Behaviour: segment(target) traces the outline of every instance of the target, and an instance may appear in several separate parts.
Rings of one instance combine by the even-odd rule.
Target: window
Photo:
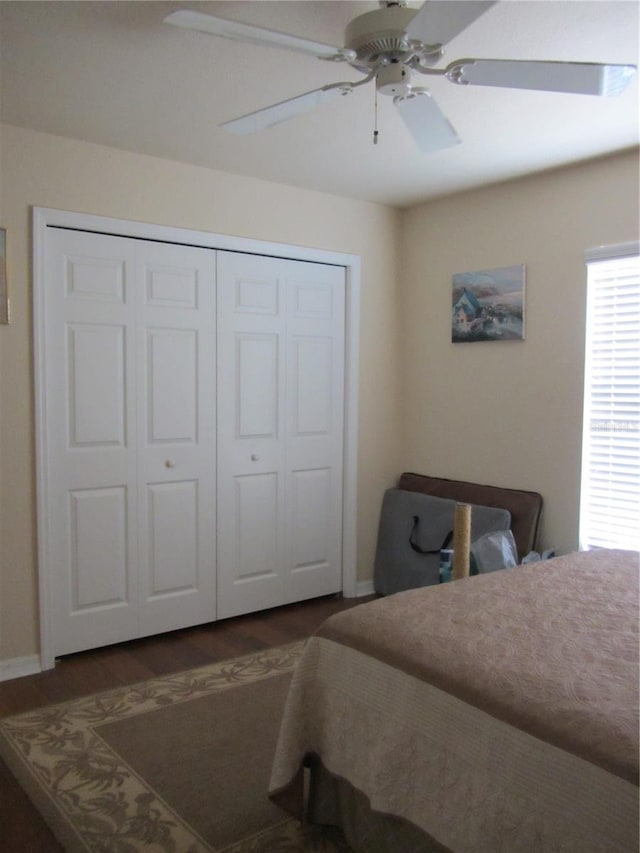
[[[640,550],[640,263],[638,243],[593,250],[587,253],[588,272],[581,503],[580,512],[580,548],[587,549],[604,547]]]

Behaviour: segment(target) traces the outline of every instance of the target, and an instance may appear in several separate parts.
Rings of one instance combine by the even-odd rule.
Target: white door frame
[[[343,581],[342,590],[345,597],[356,597],[357,450],[360,291],[360,257],[356,255],[177,228],[46,208],[34,207],[33,212],[33,279],[34,367],[36,434],[37,528],[40,631],[40,661],[42,670],[55,666],[50,606],[52,577],[45,499],[48,490],[46,462],[48,458],[44,371],[45,346],[47,330],[45,324],[45,239],[47,226],[55,226],[134,238],[139,238],[285,258],[342,266],[346,269],[345,368],[343,494],[342,557]]]

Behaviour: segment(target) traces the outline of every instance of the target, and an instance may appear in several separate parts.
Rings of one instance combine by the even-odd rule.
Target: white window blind
[[[604,547],[640,550],[640,266],[638,243],[595,250],[587,253],[588,280],[581,501],[580,514],[580,548],[587,549]]]

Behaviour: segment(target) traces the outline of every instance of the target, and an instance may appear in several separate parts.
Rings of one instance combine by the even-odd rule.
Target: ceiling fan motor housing
[[[355,51],[357,55],[356,63],[373,66],[381,58],[386,58],[389,62],[406,52],[408,45],[406,30],[416,13],[414,9],[394,5],[366,13],[357,17],[348,24],[345,33],[345,46]]]

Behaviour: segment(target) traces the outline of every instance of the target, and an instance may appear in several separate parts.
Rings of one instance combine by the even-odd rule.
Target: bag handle
[[[420,521],[419,516],[413,516],[413,523],[409,538],[409,543],[412,549],[417,553],[422,555],[439,554],[440,550],[447,548],[453,537],[453,530],[448,532],[440,547],[434,550],[426,550],[421,548],[414,539]]]

